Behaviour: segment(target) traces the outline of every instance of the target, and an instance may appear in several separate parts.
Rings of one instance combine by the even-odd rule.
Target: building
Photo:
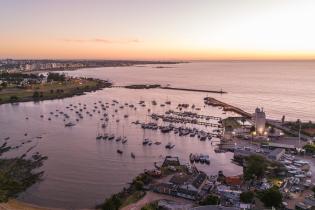
[[[253,115],[253,119],[255,126],[256,133],[259,135],[264,135],[265,133],[266,117],[265,113],[261,107],[261,109],[257,107],[254,114]]]
[[[275,148],[277,149],[272,150],[268,155],[267,157],[272,160],[277,161],[285,154],[285,149],[279,148]]]
[[[159,183],[159,184],[155,186],[154,191],[156,192],[170,195],[180,197],[191,200],[195,200],[199,198],[202,194],[201,191],[207,180],[207,176],[204,172],[201,172],[190,175],[182,173],[174,175],[169,181],[170,182]]]

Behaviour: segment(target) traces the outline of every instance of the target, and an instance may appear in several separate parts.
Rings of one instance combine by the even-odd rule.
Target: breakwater
[[[210,97],[206,97],[205,99],[204,97],[204,103],[207,105],[213,106],[217,106],[222,107],[224,111],[231,111],[241,115],[242,116],[247,118],[251,118],[252,116],[251,114],[239,108],[226,103],[218,100],[214,98]]]
[[[162,86],[158,84],[134,84],[136,85],[118,86],[111,86],[113,87],[120,88],[137,89],[155,89],[155,88],[171,90],[185,91],[196,92],[213,93],[221,94],[225,94],[228,92],[221,90],[207,90],[201,89],[185,88],[181,88],[166,86]]]

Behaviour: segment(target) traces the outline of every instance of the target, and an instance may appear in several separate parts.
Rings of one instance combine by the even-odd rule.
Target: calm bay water
[[[38,103],[29,102],[16,105],[9,104],[0,106],[0,139],[10,136],[9,144],[14,145],[29,140],[33,140],[21,149],[8,155],[15,155],[24,151],[31,146],[36,145],[35,150],[49,157],[42,168],[45,172],[43,181],[35,185],[21,195],[19,199],[40,205],[72,209],[88,207],[92,207],[114,193],[119,191],[136,175],[146,169],[153,168],[153,162],[161,162],[166,155],[179,155],[182,161],[187,161],[190,153],[199,153],[210,154],[211,166],[197,165],[210,175],[216,174],[218,170],[223,170],[225,174],[230,175],[240,174],[243,169],[231,163],[232,153],[215,154],[213,150],[218,139],[202,142],[196,138],[186,137],[181,137],[171,134],[163,134],[157,131],[143,131],[140,127],[130,123],[134,121],[149,122],[147,109],[151,108],[151,112],[162,114],[169,109],[174,109],[178,103],[188,103],[193,104],[203,109],[198,113],[223,117],[232,115],[232,113],[225,114],[219,109],[211,107],[203,107],[204,93],[163,90],[130,90],[118,88],[100,90],[86,95],[60,100],[46,101]],[[204,62],[167,65],[174,68],[154,68],[154,65],[110,68],[86,69],[68,72],[69,75],[93,77],[112,80],[117,85],[148,83],[170,84],[174,87],[209,89],[217,90],[221,88],[229,93],[225,95],[210,94],[212,96],[251,111],[257,106],[264,106],[268,116],[272,118],[279,118],[284,114],[291,119],[315,120],[315,99],[311,96],[315,95],[315,69],[315,62]],[[103,110],[100,114],[92,112],[94,106],[99,106],[98,101],[110,102],[114,99],[122,103],[136,104],[137,110],[126,107],[120,110],[117,106],[112,106],[105,112],[109,114],[110,121],[104,132],[128,136],[128,142],[124,145],[115,141],[100,141],[95,139],[97,133],[103,130],[100,127]],[[91,112],[93,116],[84,115],[83,119],[78,122],[76,126],[69,128],[64,126],[64,122],[61,116],[50,115],[50,111],[56,113],[56,109],[68,113],[73,122],[76,118],[74,112],[65,108],[71,104],[81,106],[77,103],[87,104],[87,111]],[[163,145],[142,146],[142,141],[145,136],[155,141],[161,141]],[[172,101],[172,105],[163,107],[150,105],[152,100],[156,100],[160,104],[168,100]],[[169,141],[176,145],[173,150],[166,150],[164,146]],[[137,105],[140,99],[146,101],[147,107],[141,107]],[[125,152],[121,155],[116,153],[117,148]],[[135,152],[136,160],[130,157],[131,152]],[[42,135],[42,139],[35,138]],[[117,114],[113,111],[118,108]],[[130,116],[124,119],[125,114]],[[211,127],[206,129],[211,132]],[[24,133],[29,133],[25,138]],[[39,117],[43,114],[44,118]]]
[[[133,84],[138,83],[156,83],[164,85],[169,84],[174,87],[178,87],[217,90],[223,89],[229,93],[225,95],[213,95],[214,97],[242,108],[247,111],[252,112],[257,106],[265,108],[267,116],[271,118],[280,119],[282,115],[286,115],[287,119],[294,120],[298,118],[305,120],[315,120],[315,87],[314,83],[315,79],[315,62],[310,61],[306,62],[268,62],[222,61],[220,62],[199,62],[185,63],[174,65],[164,65],[174,68],[153,68],[154,66],[107,68],[92,69],[84,69],[73,72],[69,72],[70,75],[80,75],[110,79],[117,85]]]

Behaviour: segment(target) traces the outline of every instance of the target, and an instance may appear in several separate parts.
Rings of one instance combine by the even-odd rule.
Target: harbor
[[[270,128],[269,109],[266,109],[265,130],[256,129],[255,133],[251,130],[255,123],[253,116],[254,108],[247,112],[237,106],[224,102],[224,97],[228,97],[231,93],[209,99],[206,93],[185,91],[155,89],[108,88],[87,94],[59,100],[41,101],[37,103],[32,102],[2,105],[0,120],[4,128],[0,138],[14,148],[22,143],[26,149],[31,147],[48,157],[43,166],[45,173],[44,180],[31,187],[19,196],[19,200],[43,206],[48,206],[58,208],[76,208],[84,206],[90,208],[102,203],[105,199],[127,187],[134,177],[143,172],[148,172],[152,175],[157,174],[166,157],[177,157],[181,164],[188,168],[192,167],[206,174],[206,183],[211,182],[210,193],[223,198],[222,202],[226,205],[231,201],[228,193],[230,190],[226,184],[212,184],[219,178],[227,177],[226,182],[231,183],[238,179],[243,173],[243,167],[242,162],[237,162],[238,154],[257,155],[269,161],[280,158],[278,162],[284,164],[290,161],[283,156],[279,157],[273,150],[284,149],[286,153],[297,152],[295,148],[303,149],[307,142],[303,138],[305,134],[300,135],[300,142],[297,135],[289,135],[280,127],[274,126],[275,132]],[[300,149],[298,153],[288,166],[292,174],[286,178],[288,186],[282,189],[289,192],[298,197],[297,187],[304,190],[298,191],[309,195],[309,191],[303,189],[313,178],[309,172],[313,172],[314,164],[310,155],[300,156]],[[182,191],[176,191],[176,196],[159,193],[155,195],[171,198],[182,198]],[[296,133],[295,124],[286,124],[274,119],[279,126],[285,126]],[[23,147],[17,147],[10,155],[14,156],[24,151]],[[299,161],[307,161],[309,166],[308,172],[298,166],[305,163]],[[194,204],[201,202],[203,197],[198,195],[197,199],[187,199]],[[175,188],[180,190],[181,184],[176,184]],[[16,130],[10,127],[14,121]],[[84,192],[80,191],[81,186],[85,188]],[[153,190],[146,193],[158,193]],[[51,194],[57,195],[52,200]],[[232,203],[239,204],[236,199]],[[290,207],[297,203],[289,203]],[[268,183],[262,182],[263,187]]]

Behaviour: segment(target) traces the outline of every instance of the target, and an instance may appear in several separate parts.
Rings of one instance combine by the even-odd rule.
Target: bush
[[[240,195],[240,201],[244,203],[252,203],[254,197],[254,193],[250,191],[246,191],[248,192],[242,192]]]
[[[14,95],[10,97],[10,100],[13,101],[17,101],[18,100],[18,96]]]

